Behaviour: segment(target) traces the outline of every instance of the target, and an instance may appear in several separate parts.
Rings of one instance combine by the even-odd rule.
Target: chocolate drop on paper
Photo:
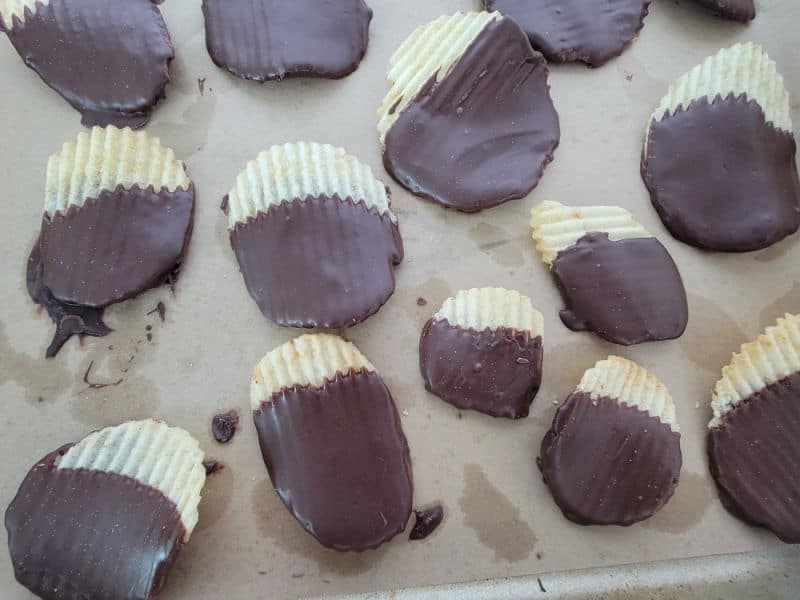
[[[646,412],[607,397],[592,400],[588,393],[576,391],[569,396],[558,410],[551,427],[542,441],[539,465],[545,482],[566,518],[581,525],[604,524],[629,525],[650,517],[663,507],[673,494],[678,483],[682,461],[679,433]]]
[[[550,62],[568,62],[581,61],[594,68],[621,54],[624,48],[636,37],[643,26],[651,0],[484,0],[485,8],[490,11],[496,10],[518,22],[528,36],[534,48],[543,53]]]
[[[368,371],[350,372],[346,375],[338,374],[321,388],[306,386],[287,387],[266,399],[253,415],[264,460],[276,491],[288,509],[306,530],[324,546],[342,551],[358,551],[375,548],[404,530],[411,512],[412,498],[412,482],[410,454],[397,411],[388,389],[377,374]]]
[[[525,34],[513,20],[506,18],[488,24],[440,82],[433,75],[387,132],[383,157],[386,170],[402,185],[416,195],[464,212],[476,212],[526,195],[537,185],[546,165],[551,161],[560,138],[559,121],[549,93],[546,62],[540,54],[532,50]]]
[[[4,30],[26,65],[38,73],[45,83],[53,89],[82,114],[82,123],[88,127],[109,124],[139,128],[147,123],[156,104],[165,95],[164,90],[169,78],[169,65],[173,58],[173,49],[168,32],[159,8],[149,0],[51,0],[47,4],[37,3],[35,11],[26,10],[25,20],[21,21],[15,17],[12,23],[0,23],[0,30]]]
[[[688,321],[688,305],[683,282],[675,264],[665,247],[655,237],[635,238],[611,241],[606,233],[593,232],[585,235],[572,246],[560,252],[550,267],[565,304],[560,316],[564,324],[574,331],[592,331],[610,342],[625,345],[637,344],[642,342],[678,338],[684,331]]]
[[[247,288],[265,316],[282,326],[334,329],[355,325],[377,312],[395,290],[394,269],[403,259],[403,247],[398,226],[389,216],[350,198],[342,199],[334,193],[333,197],[322,196],[297,199],[270,206],[268,211],[235,226],[229,236]]]
[[[444,511],[442,505],[437,504],[428,508],[420,510],[415,510],[415,523],[408,538],[413,541],[424,540],[429,536],[438,528],[442,521],[444,516]]]
[[[723,415],[720,424],[709,431],[708,438],[709,465],[725,507],[735,516],[751,524],[769,529],[783,542],[800,545],[800,373],[795,373],[756,392],[736,405]]]
[[[228,412],[215,415],[212,419],[212,433],[216,441],[222,444],[226,444],[232,440],[238,428],[240,418],[237,410],[232,410]]]
[[[203,0],[207,49],[214,63],[240,77],[261,82],[301,76],[335,79],[343,78],[356,70],[367,50],[372,12],[363,0],[340,0],[323,2],[319,0]]]
[[[488,415],[515,419],[526,417],[541,383],[543,354],[541,337],[503,327],[479,331],[454,325],[445,320],[432,318],[425,324],[420,341],[420,369],[428,391],[460,409],[473,409]]]
[[[73,600],[77,598],[102,598],[106,600],[147,600],[159,593],[166,584],[169,571],[183,545],[183,539],[186,532],[176,505],[158,490],[126,476],[108,472],[82,469],[56,469],[56,458],[67,451],[68,446],[48,455],[33,467],[24,480],[4,516],[11,559],[17,581],[44,600]]]
[[[800,225],[800,185],[795,157],[796,144],[792,133],[777,129],[766,122],[763,110],[756,102],[730,95],[723,99],[718,96],[710,104],[706,98],[693,101],[689,106],[650,124],[649,138],[642,158],[641,171],[653,204],[667,229],[679,240],[702,249],[729,252],[744,252],[766,248],[796,231]]]

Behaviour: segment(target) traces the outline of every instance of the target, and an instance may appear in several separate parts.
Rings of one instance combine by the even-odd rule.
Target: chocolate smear
[[[672,339],[681,336],[688,322],[688,305],[683,282],[675,264],[665,247],[655,238],[650,237],[609,240],[607,233],[592,232],[585,235],[572,246],[559,252],[550,268],[566,306],[559,314],[565,326],[575,331],[592,331],[608,341],[619,344],[630,345],[648,341]]]
[[[534,48],[543,53],[548,60],[554,62],[570,62],[579,61],[593,67],[601,66],[609,60],[620,55],[625,47],[635,38],[643,27],[651,0],[484,0],[484,5],[489,12],[496,10],[518,22],[528,36]]]
[[[159,301],[154,309],[147,313],[148,316],[152,314],[158,314],[159,318],[163,323],[165,320],[166,311],[166,307],[163,302]]]
[[[222,444],[225,444],[231,441],[235,434],[239,423],[239,413],[235,410],[228,411],[230,412],[215,415],[212,420],[212,432],[216,441]]]
[[[230,233],[231,244],[236,254],[247,289],[265,316],[282,326],[334,329],[355,325],[378,311],[395,290],[394,267],[403,260],[403,246],[398,227],[388,214],[381,214],[361,202],[322,195],[271,206],[268,211],[235,226]]]
[[[102,389],[108,387],[114,387],[123,382],[123,377],[114,382],[108,383],[104,383],[90,382],[89,377],[90,373],[95,361],[93,359],[89,364],[84,374],[83,378],[83,382],[88,385],[89,389]]]
[[[14,18],[12,23],[0,23],[0,30],[4,30],[25,64],[38,73],[42,80],[82,114],[82,123],[88,127],[95,125],[139,128],[147,123],[156,104],[165,95],[164,90],[169,78],[169,66],[173,56],[173,49],[165,23],[158,7],[149,0],[127,0],[123,2],[109,2],[105,0],[51,0],[45,4],[37,2],[34,11],[26,10],[24,21]]]
[[[766,122],[763,110],[755,101],[748,101],[745,96],[735,97],[731,94],[724,99],[718,96],[710,104],[707,98],[692,101],[689,106],[650,124],[649,137],[642,157],[641,171],[653,204],[667,229],[679,240],[702,249],[729,252],[744,252],[766,248],[796,231],[800,225],[800,185],[795,158],[796,144],[792,134],[774,127]]]
[[[434,532],[442,522],[444,515],[443,507],[439,504],[433,505],[435,506],[420,510],[415,510],[415,524],[412,529],[409,536],[409,540],[422,540],[426,538]]]
[[[361,0],[338,0],[334,2],[323,2],[312,0],[203,0],[202,7],[205,20],[207,49],[214,63],[240,77],[257,81],[280,80],[290,77],[316,77],[334,79],[342,78],[355,71],[367,51],[372,10]]]
[[[800,544],[800,373],[794,373],[756,392],[737,404],[722,416],[720,424],[710,429],[708,436],[709,465],[725,508],[735,516],[751,524],[769,529],[782,541],[793,544]]]
[[[166,584],[169,571],[183,545],[185,530],[175,504],[158,490],[129,477],[108,472],[82,469],[58,469],[54,466],[58,456],[66,451],[66,447],[48,455],[30,470],[5,514],[9,550],[16,580],[44,600],[71,600],[75,598],[103,598],[109,600],[147,600],[159,593]]]
[[[427,390],[460,409],[472,409],[496,417],[519,418],[526,417],[541,383],[543,354],[541,336],[531,337],[530,333],[502,327],[478,331],[451,324],[447,321],[433,318],[426,323],[420,339],[420,369]]]
[[[342,551],[358,551],[375,548],[404,530],[411,512],[412,480],[409,450],[396,408],[388,389],[375,372],[363,371],[338,374],[321,388],[302,386],[286,388],[266,399],[253,415],[264,460],[274,487],[288,509],[306,530],[324,546]]]
[[[513,20],[506,18],[488,24],[440,82],[433,75],[386,133],[383,157],[386,170],[402,185],[417,195],[463,212],[476,212],[526,195],[537,185],[546,165],[551,161],[560,138],[559,120],[549,94],[546,60],[538,53],[533,51],[525,34]]]
[[[663,507],[673,494],[678,483],[682,461],[679,433],[646,412],[607,397],[593,398],[586,392],[573,392],[558,409],[551,427],[542,441],[539,465],[545,482],[566,518],[581,525],[602,524],[629,525],[650,517]]]

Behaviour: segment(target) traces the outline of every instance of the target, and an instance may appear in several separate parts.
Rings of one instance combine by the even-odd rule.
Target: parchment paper
[[[175,295],[161,288],[107,311],[108,323],[117,330],[104,339],[72,340],[54,361],[43,358],[53,327],[24,292],[24,263],[41,223],[46,157],[81,130],[79,115],[24,66],[6,39],[0,40],[1,179],[5,190],[0,227],[0,389],[3,405],[0,445],[0,506],[6,507],[28,469],[45,453],[102,426],[133,418],[160,417],[195,434],[208,454],[227,466],[206,484],[198,528],[175,566],[163,599],[281,598],[385,589],[750,550],[778,544],[772,535],[743,525],[722,510],[706,470],[705,435],[710,391],[730,353],[786,311],[800,311],[800,238],[796,235],[765,251],[741,255],[705,254],[673,240],[658,221],[638,172],[644,125],[669,82],[721,47],[749,39],[765,44],[791,89],[795,122],[800,122],[800,4],[795,0],[757,0],[759,15],[749,27],[719,20],[685,2],[656,0],[639,39],[619,58],[596,71],[573,65],[551,67],[550,85],[562,126],[561,144],[539,187],[529,197],[471,217],[447,211],[407,194],[384,173],[378,147],[375,111],[386,91],[385,72],[390,54],[415,27],[445,13],[477,8],[471,0],[368,0],[375,12],[368,55],[356,73],[341,81],[292,81],[263,85],[238,80],[214,66],[206,52],[200,0],[169,0],[162,7],[176,50],[171,84],[148,129],[186,161],[198,192],[194,238]],[[377,315],[346,334],[376,364],[394,395],[412,451],[416,505],[442,501],[447,514],[441,529],[424,542],[409,542],[405,533],[375,552],[347,556],[323,549],[291,518],[268,483],[249,412],[248,385],[252,368],[265,352],[300,332],[272,326],[248,297],[230,247],[219,203],[247,162],[272,144],[310,139],[342,146],[369,164],[391,187],[407,254],[397,273],[397,292]],[[676,496],[659,515],[631,528],[575,526],[560,516],[533,462],[556,408],[588,367],[611,352],[634,358],[666,381],[675,399],[683,435],[684,468]],[[609,203],[626,207],[667,246],[679,266],[689,292],[690,324],[682,339],[627,348],[602,343],[593,334],[568,332],[557,317],[561,299],[529,240],[528,210],[543,198],[574,204]],[[509,286],[529,295],[545,315],[545,379],[529,418],[514,423],[456,410],[424,391],[417,365],[417,342],[422,325],[446,297],[460,288],[487,285]],[[230,446],[217,445],[210,435],[210,419],[219,410],[233,408],[242,412],[241,428]],[[6,551],[0,552],[0,596],[12,600],[31,597],[14,580]],[[89,382],[122,382],[114,387],[88,390],[82,376],[93,361]],[[167,304],[166,323],[150,313],[159,300]]]

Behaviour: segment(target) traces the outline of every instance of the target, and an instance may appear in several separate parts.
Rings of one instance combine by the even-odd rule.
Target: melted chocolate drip
[[[541,336],[531,338],[529,333],[501,327],[495,330],[489,329],[477,331],[452,325],[447,321],[433,318],[424,327],[420,341],[420,368],[427,390],[460,409],[472,409],[496,417],[525,418],[541,383],[543,353]]]
[[[32,592],[45,600],[73,600],[77,598],[102,598],[106,600],[148,600],[165,586],[170,568],[183,544],[185,530],[175,504],[158,490],[123,475],[82,469],[55,469],[57,455],[66,453],[66,447],[47,456],[31,469],[6,512],[5,519],[11,558],[17,580]]]
[[[230,234],[231,244],[236,254],[247,289],[265,316],[282,326],[335,329],[357,324],[377,312],[392,294],[395,286],[393,267],[403,260],[403,247],[398,227],[387,214],[379,214],[376,209],[368,209],[364,203],[325,195],[273,205],[254,219],[237,224]]]
[[[771,529],[784,543],[800,544],[800,372],[769,385],[739,403],[723,416],[720,425],[709,430],[708,441],[709,464],[724,506],[735,516],[751,524]]]
[[[37,3],[34,12],[27,10],[24,22],[14,18],[12,23],[0,23],[25,64],[37,72],[44,81],[82,114],[82,123],[87,126],[111,124],[136,128],[144,126],[149,120],[154,106],[164,95],[164,89],[169,79],[169,65],[173,57],[173,49],[167,29],[159,9],[149,0],[127,0],[123,2],[110,2],[106,0],[50,0],[48,4]]]
[[[212,432],[216,441],[222,444],[230,442],[235,435],[239,422],[239,416],[237,411],[232,410],[226,413],[215,415],[212,420]]]
[[[682,461],[679,433],[646,412],[604,396],[593,401],[588,393],[574,391],[556,412],[552,426],[543,439],[539,464],[544,480],[565,517],[581,525],[602,524],[630,525],[649,517],[662,508],[671,497],[678,483]]]
[[[444,511],[442,506],[438,504],[429,508],[421,510],[415,510],[415,524],[409,536],[409,540],[421,540],[425,539],[433,533],[442,522],[444,515]]]
[[[325,546],[343,551],[359,551],[377,547],[404,530],[411,512],[412,480],[409,450],[395,405],[386,386],[377,374],[367,371],[351,372],[346,375],[339,374],[321,388],[299,385],[272,395],[253,414],[264,460],[276,491],[288,509],[306,530]]]
[[[338,0],[334,2],[322,2],[315,0],[203,0],[207,48],[214,63],[240,77],[256,81],[279,80],[289,77],[303,76],[336,79],[344,77],[355,71],[367,51],[372,10],[361,0]]]
[[[527,195],[538,183],[545,167],[552,159],[560,138],[559,120],[549,94],[546,62],[541,55],[533,51],[524,33],[513,20],[506,18],[487,25],[443,79],[437,83],[434,75],[404,110],[387,133],[383,158],[386,169],[398,182],[416,195],[465,212],[475,212]]]
[[[796,143],[791,133],[779,130],[766,123],[763,111],[756,102],[731,95],[724,99],[717,96],[711,104],[706,98],[693,101],[689,107],[652,123],[641,166],[643,178],[650,192],[652,202],[665,225],[676,239],[703,249],[730,252],[745,252],[768,247],[797,230],[800,225],[800,186],[795,159]]]
[[[573,245],[559,253],[550,268],[566,306],[559,314],[567,327],[575,331],[590,330],[612,343],[628,345],[649,341],[678,338],[684,332],[688,319],[688,309],[686,295],[682,280],[675,264],[664,246],[656,238],[635,238],[611,241],[606,233],[587,233]]]
[[[756,14],[755,6],[753,0],[695,0],[695,2],[712,10],[719,16],[744,23],[755,18]]]
[[[496,10],[518,22],[525,31],[535,49],[543,53],[549,61],[558,62],[581,61],[595,68],[621,54],[626,45],[632,41],[643,27],[651,0],[484,0],[485,8],[490,11]]]

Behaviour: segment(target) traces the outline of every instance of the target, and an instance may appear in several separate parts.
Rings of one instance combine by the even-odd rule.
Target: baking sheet
[[[337,82],[297,80],[263,86],[233,78],[213,65],[206,52],[200,1],[168,0],[162,7],[176,50],[171,84],[148,129],[186,161],[198,191],[195,230],[186,265],[174,295],[162,288],[107,311],[108,323],[117,331],[105,338],[70,342],[54,361],[42,358],[53,327],[24,292],[24,263],[40,226],[46,157],[81,130],[78,115],[23,65],[7,40],[0,41],[0,113],[4,127],[0,172],[6,191],[0,239],[0,390],[5,406],[0,444],[0,505],[6,506],[29,467],[45,453],[96,428],[133,418],[159,417],[196,435],[208,455],[228,465],[206,484],[199,525],[175,567],[163,598],[284,597],[362,592],[763,549],[780,545],[770,534],[747,527],[722,510],[706,471],[704,454],[709,392],[730,352],[788,310],[800,310],[800,239],[797,235],[767,250],[745,255],[708,255],[672,240],[658,220],[638,173],[643,127],[669,82],[721,47],[748,40],[764,43],[792,92],[794,120],[800,122],[800,49],[797,43],[800,6],[795,0],[758,0],[759,16],[749,27],[718,20],[686,3],[655,0],[640,39],[619,58],[595,71],[577,65],[552,67],[550,81],[562,128],[561,144],[539,187],[529,197],[477,215],[451,213],[406,193],[382,171],[374,115],[386,90],[384,75],[390,54],[416,26],[443,14],[477,7],[471,0],[370,0],[375,13],[368,56],[353,76]],[[253,366],[267,350],[299,333],[267,323],[245,292],[218,204],[248,160],[270,145],[299,139],[339,144],[366,162],[391,186],[406,250],[395,294],[378,314],[346,334],[377,365],[395,398],[412,451],[416,505],[442,501],[447,514],[440,530],[424,542],[409,542],[404,535],[370,554],[343,555],[321,548],[291,517],[270,487],[249,416],[248,381]],[[564,520],[544,487],[533,461],[556,408],[588,367],[611,352],[635,359],[667,382],[678,406],[684,462],[680,485],[671,503],[650,521],[627,528],[579,527]],[[559,297],[528,236],[529,208],[543,199],[579,204],[610,203],[626,207],[667,246],[679,266],[689,293],[690,324],[681,340],[625,348],[604,343],[591,334],[570,332],[559,322]],[[513,423],[457,410],[424,392],[416,364],[420,327],[446,297],[461,288],[487,285],[513,287],[531,296],[545,316],[545,380],[528,419]],[[210,436],[210,419],[219,409],[240,410],[243,424],[232,444],[219,446]],[[15,583],[6,552],[0,553],[1,596],[14,600],[31,597]],[[89,390],[82,377],[93,361],[90,382],[123,382],[113,387]],[[167,305],[166,323],[149,313],[160,300]]]

